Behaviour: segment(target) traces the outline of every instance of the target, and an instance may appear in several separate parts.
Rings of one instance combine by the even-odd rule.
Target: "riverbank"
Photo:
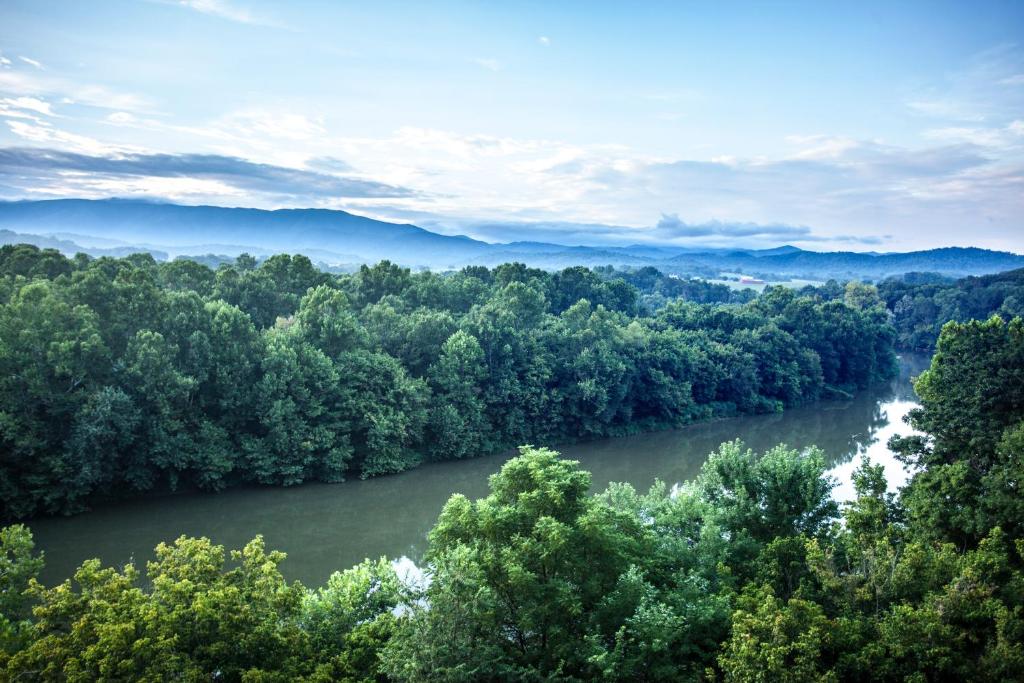
[[[473,459],[428,464],[397,475],[332,484],[309,484],[285,488],[239,488],[216,494],[188,494],[107,505],[74,517],[29,520],[39,548],[47,553],[44,583],[63,581],[85,558],[98,557],[108,564],[145,563],[157,543],[184,535],[205,536],[230,547],[239,547],[257,534],[263,534],[269,546],[289,553],[281,568],[288,578],[319,586],[332,571],[350,566],[367,557],[407,557],[417,560],[426,547],[426,535],[445,501],[456,491],[475,498],[487,493],[487,478],[510,456],[498,455]],[[900,418],[915,404],[910,379],[927,366],[928,356],[909,354],[902,356],[899,378],[857,394],[852,400],[821,402],[775,414],[740,417],[689,426],[681,429],[600,440],[558,448],[567,457],[580,460],[593,474],[595,490],[613,481],[624,481],[644,490],[657,478],[673,484],[693,478],[710,452],[724,441],[740,438],[758,452],[784,441],[795,448],[816,444],[824,450],[840,483],[836,493],[839,498],[849,489],[849,472],[862,454],[886,465],[891,476],[902,471],[884,445],[893,431],[908,432]]]

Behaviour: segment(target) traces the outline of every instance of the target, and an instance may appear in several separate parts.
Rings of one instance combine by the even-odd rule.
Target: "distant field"
[[[778,285],[794,288],[800,288],[808,285],[817,286],[824,284],[822,281],[803,279],[793,279],[786,281],[766,281],[762,283],[748,283],[740,282],[740,278],[749,277],[739,273],[720,273],[720,277],[715,279],[707,279],[706,281],[713,284],[722,284],[736,290],[750,289],[759,292],[763,291],[769,285],[773,286]]]

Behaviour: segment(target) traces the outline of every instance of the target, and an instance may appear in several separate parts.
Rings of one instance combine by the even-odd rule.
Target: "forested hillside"
[[[1007,319],[1024,314],[1024,268],[996,274],[955,280],[927,274],[909,274],[903,277],[886,280],[879,284],[879,292],[894,315],[893,322],[898,332],[897,343],[902,348],[926,351],[933,350],[943,324],[951,320],[963,322],[974,319],[984,319],[997,314]]]
[[[956,277],[994,273],[1024,266],[1024,255],[970,247],[949,247],[901,253],[839,251],[821,252],[786,246],[767,249],[704,246],[699,244],[657,243],[625,245],[601,242],[602,226],[592,226],[597,244],[584,237],[589,230],[584,224],[568,244],[539,241],[487,242],[460,235],[443,234],[411,224],[382,221],[336,209],[281,209],[271,211],[253,208],[187,205],[132,199],[95,200],[68,198],[33,201],[0,202],[0,244],[28,243],[58,249],[69,256],[81,251],[96,256],[116,256],[133,251],[153,253],[157,258],[212,253],[234,257],[244,252],[266,256],[286,251],[334,267],[351,268],[385,259],[407,266],[449,269],[477,265],[493,267],[511,261],[549,270],[575,266],[634,268],[653,267],[676,276],[717,278],[722,272],[743,273],[772,281],[795,279],[879,280],[913,271],[928,271]],[[495,234],[483,226],[484,234]]]
[[[75,512],[94,499],[192,487],[214,490],[241,483],[292,484],[398,472],[426,460],[472,457],[530,443],[554,443],[677,425],[721,415],[772,411],[825,396],[841,396],[894,372],[893,330],[875,289],[851,284],[840,301],[772,289],[748,304],[699,304],[675,298],[651,315],[644,314],[639,289],[621,278],[574,267],[553,274],[516,264],[468,268],[452,274],[417,273],[383,262],[340,277],[318,271],[306,257],[277,255],[259,264],[248,256],[214,270],[190,260],[156,263],[149,255],[92,259],[23,245],[0,247],[0,498],[3,518]],[[733,298],[726,288],[689,286],[705,300]],[[670,292],[664,282],[658,296],[687,296],[687,285]]]
[[[452,496],[431,532],[425,581],[408,582],[383,558],[335,574],[318,589],[285,582],[278,568],[283,555],[267,551],[259,538],[230,556],[206,539],[181,538],[157,549],[157,559],[145,567],[106,568],[90,560],[64,585],[44,588],[35,579],[41,564],[25,526],[0,531],[0,668],[10,680],[445,681],[1011,681],[1024,679],[1024,513],[1019,489],[1024,451],[1024,320],[994,320],[945,326],[930,368],[916,383],[922,404],[910,422],[928,435],[896,439],[892,445],[916,471],[899,495],[888,493],[882,467],[865,461],[855,474],[857,498],[840,511],[820,453],[776,448],[758,455],[734,441],[709,457],[698,479],[673,491],[658,482],[647,494],[618,483],[591,497],[589,474],[550,450],[527,448],[490,479],[490,495],[478,501]],[[810,312],[816,306],[793,298],[788,305]],[[753,307],[732,315],[767,315]]]

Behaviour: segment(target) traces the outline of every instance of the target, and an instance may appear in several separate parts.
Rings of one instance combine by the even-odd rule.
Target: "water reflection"
[[[229,547],[240,547],[256,534],[263,534],[269,546],[289,553],[281,568],[287,576],[311,585],[322,583],[333,570],[346,568],[367,557],[407,557],[415,561],[422,557],[428,532],[445,501],[455,491],[475,498],[486,494],[488,477],[509,456],[494,456],[472,460],[432,464],[399,475],[332,485],[314,484],[284,489],[237,489],[214,495],[186,495],[114,505],[71,518],[40,519],[30,523],[39,546],[48,555],[43,581],[49,583],[64,579],[86,558],[99,556],[105,563],[146,562],[158,542],[183,535],[206,536]],[[657,477],[672,484],[693,478],[708,454],[724,441],[740,438],[757,451],[782,442],[799,449],[815,443],[826,452],[841,483],[835,495],[840,501],[852,495],[849,476],[862,454],[885,464],[891,483],[901,483],[905,473],[884,447],[891,433],[909,431],[900,419],[915,404],[910,379],[927,367],[927,357],[909,356],[901,360],[901,376],[888,385],[876,387],[848,401],[821,403],[779,414],[731,419],[665,432],[604,440],[560,448],[564,455],[580,460],[593,474],[595,489],[604,488],[610,481],[625,481],[645,490]]]

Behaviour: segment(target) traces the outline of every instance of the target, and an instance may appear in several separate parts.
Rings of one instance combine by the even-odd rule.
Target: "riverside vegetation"
[[[897,345],[903,348],[925,351],[932,351],[944,323],[953,320],[962,322],[973,319],[983,320],[996,314],[1006,319],[1024,315],[1024,268],[996,274],[952,280],[935,274],[921,273],[909,273],[900,278],[887,279],[879,284],[880,294],[893,314],[893,322],[897,329]]]
[[[721,286],[677,280],[651,270],[628,273],[571,268],[552,273],[513,263],[494,268],[470,267],[451,274],[414,273],[385,261],[352,274],[325,274],[303,256],[276,255],[260,263],[246,255],[215,270],[189,259],[158,263],[148,255],[93,259],[18,244],[0,249],[0,520],[78,511],[99,499],[194,488],[212,491],[239,484],[287,485],[399,472],[424,461],[473,457],[531,443],[553,444],[679,425],[718,416],[775,411],[821,397],[844,396],[894,372],[894,329],[876,288],[854,283],[826,295],[773,288],[754,299]]]
[[[455,494],[431,531],[423,582],[403,582],[387,559],[368,560],[313,589],[285,581],[278,570],[282,554],[266,550],[260,537],[230,555],[205,539],[183,538],[160,547],[148,567],[109,568],[87,560],[70,580],[49,589],[34,579],[42,564],[26,527],[14,525],[0,532],[0,667],[11,680],[496,681],[585,680],[869,681],[1022,680],[1024,673],[1024,498],[1019,494],[1024,468],[1024,320],[950,323],[944,327],[930,368],[915,383],[922,403],[909,422],[925,435],[896,438],[890,445],[915,472],[899,494],[888,493],[882,467],[863,461],[855,476],[857,498],[839,510],[819,452],[778,447],[757,455],[733,441],[712,454],[695,481],[673,490],[658,482],[645,494],[621,483],[591,496],[589,475],[548,449],[527,447],[490,479],[490,495],[476,502]]]

